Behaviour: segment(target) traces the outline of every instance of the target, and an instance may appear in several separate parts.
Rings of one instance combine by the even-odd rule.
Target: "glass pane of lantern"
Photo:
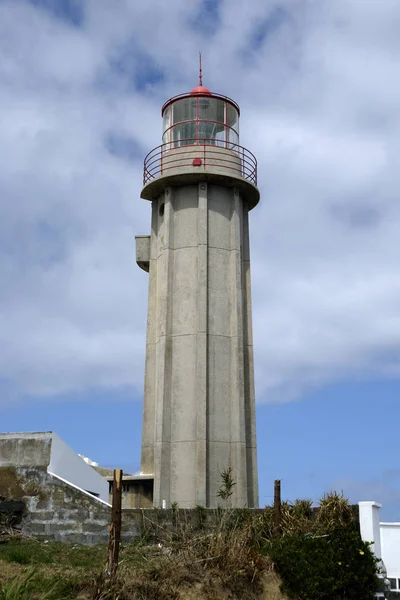
[[[239,125],[239,118],[237,110],[229,103],[227,103],[227,125],[234,128],[238,133]]]
[[[168,129],[168,130],[164,132],[163,137],[163,144],[171,142],[170,141],[170,139],[171,129]]]
[[[225,127],[218,127],[218,129],[216,133],[216,145],[218,146],[225,147],[226,145],[226,134]]]
[[[216,135],[217,131],[217,124],[213,122],[207,121],[199,121],[198,126],[198,132],[199,143],[211,144],[215,144]]]
[[[173,124],[189,120],[196,119],[196,99],[190,98],[186,98],[176,102],[172,105],[173,115]]]
[[[174,147],[178,147],[188,145],[195,144],[196,142],[195,138],[196,134],[196,123],[192,121],[193,122],[187,122],[177,125],[172,128],[173,135]]]
[[[168,128],[169,128],[171,123],[170,124],[171,107],[169,106],[165,109],[163,117],[163,133],[165,133]]]
[[[238,148],[235,147],[238,145],[239,141],[239,137],[237,133],[233,129],[227,128],[227,132],[228,146],[229,147],[234,150]]]
[[[220,123],[224,123],[224,101],[205,97],[199,97],[198,100],[199,105],[198,116],[200,120],[205,119],[203,120],[215,121]]]

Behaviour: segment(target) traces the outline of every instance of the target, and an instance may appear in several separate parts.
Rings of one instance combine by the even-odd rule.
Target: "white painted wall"
[[[389,523],[384,522],[380,524],[380,535],[383,559],[387,570],[387,576],[390,578],[400,578],[400,523],[397,522]]]
[[[360,533],[363,540],[367,542],[373,542],[371,548],[378,559],[382,558],[381,540],[380,533],[379,511],[382,505],[372,501],[359,502],[359,504]]]
[[[107,502],[109,501],[109,486],[108,481],[99,474],[66,444],[56,433],[52,433],[52,439],[50,461],[48,468],[48,472],[57,476],[88,492],[98,494],[99,498]]]
[[[380,522],[379,518],[380,504],[372,502],[359,502],[360,527],[360,531],[362,539],[367,542],[373,542],[372,549],[377,557],[381,558],[386,569],[387,578],[392,580],[396,578],[396,584],[392,589],[396,590],[400,599],[400,523],[396,522]]]

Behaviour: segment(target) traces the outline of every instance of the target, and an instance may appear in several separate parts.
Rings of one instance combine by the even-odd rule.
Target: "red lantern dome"
[[[196,87],[190,92],[191,95],[195,95],[199,94],[204,95],[211,95],[211,91],[207,88],[202,85],[200,85]]]

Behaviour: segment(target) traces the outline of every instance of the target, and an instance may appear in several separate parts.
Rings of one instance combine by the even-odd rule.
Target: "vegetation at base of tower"
[[[144,519],[142,536],[139,541],[121,546],[120,561],[116,578],[111,581],[104,576],[106,547],[92,547],[72,546],[23,538],[14,533],[0,541],[0,600],[125,600],[288,600],[372,600],[377,584],[377,564],[368,544],[361,541],[354,511],[342,494],[330,493],[322,499],[318,510],[312,508],[311,502],[304,500],[282,504],[281,521],[281,535],[273,537],[274,515],[272,506],[258,511],[246,509],[225,509],[209,510],[199,506],[190,512],[184,509],[154,510],[151,522]]]
[[[204,506],[200,505],[196,505],[195,508],[197,519],[197,525],[199,529],[203,529],[205,525],[207,517],[207,510]]]
[[[217,493],[217,496],[226,502],[228,502],[233,494],[233,489],[236,484],[235,480],[234,482],[232,467],[229,466],[227,469],[223,470],[220,474],[222,482],[220,487]]]

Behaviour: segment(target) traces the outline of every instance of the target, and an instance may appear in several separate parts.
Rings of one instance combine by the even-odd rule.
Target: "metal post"
[[[281,480],[275,480],[274,485],[274,524],[273,535],[278,536],[281,532]]]

